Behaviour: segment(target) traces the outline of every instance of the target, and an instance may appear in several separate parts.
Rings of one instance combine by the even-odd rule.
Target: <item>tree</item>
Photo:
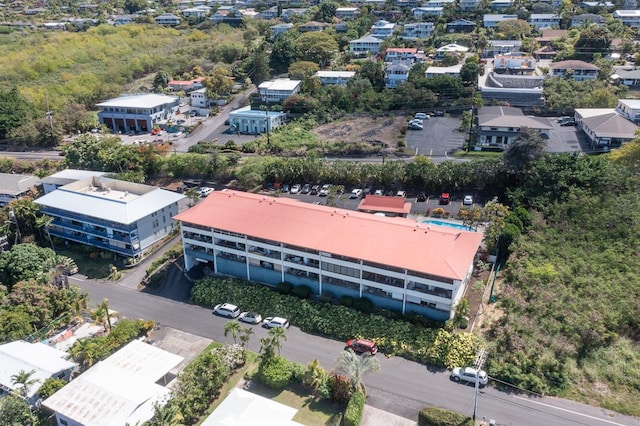
[[[36,227],[42,231],[43,229],[51,246],[52,250],[55,250],[53,242],[49,230],[49,228],[53,222],[53,217],[44,214],[36,218]]]
[[[104,299],[96,308],[92,313],[94,320],[98,322],[104,326],[107,330],[111,330],[112,327],[110,314],[109,310],[108,299]]]
[[[184,425],[184,418],[180,412],[179,407],[175,405],[169,404],[162,406],[158,404],[154,404],[154,414],[152,419],[145,423],[145,425],[150,426],[180,426]]]
[[[314,62],[304,61],[299,61],[291,64],[288,69],[289,78],[299,80],[304,80],[308,78],[313,77],[319,69],[318,64]]]
[[[377,62],[366,61],[362,65],[359,73],[361,77],[366,79],[370,81],[372,87],[377,91],[381,91],[384,87],[384,77],[385,73],[383,63],[376,61]],[[351,78],[350,82],[353,80]]]
[[[477,80],[480,69],[477,56],[467,58],[463,66],[461,67],[460,76],[465,85],[469,86],[477,84]]]
[[[336,10],[339,6],[339,4],[335,2],[331,1],[327,1],[321,3],[318,7],[316,14],[314,16],[314,20],[331,23],[335,19]]]
[[[18,282],[28,280],[34,280],[41,283],[46,283],[49,271],[56,266],[57,260],[55,252],[48,248],[40,248],[33,244],[19,244],[12,247],[11,250],[3,252],[0,256],[0,274],[2,281],[9,289]]]
[[[284,328],[278,327],[274,327],[269,330],[269,335],[273,343],[273,347],[277,350],[279,356],[280,354],[280,350],[282,346],[282,341],[280,340],[287,341],[287,336]]]
[[[234,85],[231,72],[227,69],[223,67],[219,67],[212,71],[210,75],[206,77],[203,83],[206,88],[209,97],[216,99],[229,94],[232,90]]]
[[[336,40],[329,34],[325,32],[306,32],[299,37],[295,42],[295,50],[298,60],[313,62],[319,64],[320,68],[326,66],[330,61],[333,56],[338,50],[338,46]]]
[[[519,172],[526,170],[531,162],[542,157],[547,142],[541,136],[539,131],[525,127],[522,127],[516,139],[512,144],[508,146],[503,155],[503,162],[504,166],[508,171]]]
[[[0,398],[0,424],[10,426],[18,426],[29,425],[33,426],[37,424],[31,413],[28,403],[20,398],[12,395],[8,395]]]
[[[241,332],[242,327],[240,326],[238,322],[234,321],[229,321],[225,324],[224,329],[224,335],[226,338],[228,334],[231,334],[234,344],[236,344],[238,336]]]
[[[269,59],[263,48],[255,50],[249,59],[245,68],[247,70],[247,74],[254,84],[258,85],[269,78],[270,74],[269,67]]]
[[[154,78],[153,85],[154,90],[159,90],[163,89],[167,87],[170,80],[170,76],[165,70],[161,70],[156,73],[156,74]]]
[[[291,30],[277,36],[272,47],[269,62],[270,66],[278,73],[281,73],[287,71],[289,66],[296,60],[296,48],[295,46],[297,37],[300,35],[296,30]]]
[[[378,360],[369,353],[364,353],[359,356],[353,350],[349,349],[340,353],[336,361],[337,365],[334,371],[338,374],[341,374],[347,376],[351,382],[352,389],[355,391],[361,391],[366,394],[365,387],[362,381],[365,374],[372,373],[376,373],[380,371],[380,366]]]
[[[242,347],[243,349],[242,355],[242,359],[245,363],[246,361],[246,353],[248,345],[250,338],[254,333],[254,332],[251,328],[247,328],[243,327],[240,331],[239,335],[239,339]]]
[[[22,125],[22,123],[27,122],[34,117],[35,111],[32,105],[23,97],[20,94],[16,86],[14,88],[7,92],[0,90],[0,139],[5,139],[12,130]]]
[[[124,3],[124,8],[128,13],[132,14],[136,12],[144,10],[147,8],[147,4],[146,0],[125,0]]]
[[[32,378],[32,376],[36,373],[35,369],[28,372],[24,370],[20,370],[18,373],[11,376],[11,381],[14,386],[20,388],[20,393],[23,398],[27,399],[29,395],[29,391],[31,386],[39,382],[41,380]]]
[[[510,40],[515,39],[519,40],[531,36],[531,27],[526,21],[519,19],[510,19],[499,22],[496,27],[496,30],[504,36],[504,38]]]
[[[592,25],[582,30],[579,37],[574,46],[574,58],[590,62],[596,53],[606,55],[611,44],[611,37],[608,31],[604,28],[594,25]]]
[[[45,399],[52,395],[66,385],[67,381],[58,378],[48,377],[40,387],[36,393],[43,399]]]

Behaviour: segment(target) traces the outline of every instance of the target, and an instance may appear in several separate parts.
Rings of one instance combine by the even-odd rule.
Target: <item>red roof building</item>
[[[374,195],[368,194],[360,203],[357,209],[358,211],[368,213],[383,213],[387,216],[393,217],[396,216],[406,217],[410,213],[411,207],[411,203],[406,201],[405,197],[394,197]]]
[[[461,297],[471,274],[475,257],[482,239],[482,234],[426,224],[403,218],[391,218],[308,203],[282,197],[277,198],[235,191],[215,191],[197,205],[175,217],[181,224],[186,270],[205,262],[218,273],[273,285],[286,281],[294,285],[308,285],[314,294],[330,293],[337,297],[344,295],[369,298],[378,306],[404,312],[414,312],[445,321],[453,315],[453,308]]]

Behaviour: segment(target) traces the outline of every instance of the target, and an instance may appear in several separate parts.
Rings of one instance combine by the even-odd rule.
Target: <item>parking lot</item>
[[[423,120],[423,130],[407,130],[405,138],[408,147],[416,150],[416,154],[423,155],[433,158],[447,158],[453,152],[462,148],[466,134],[457,130],[460,125],[460,118],[448,115],[444,117],[432,117],[427,120]]]
[[[590,149],[586,135],[575,126],[561,126],[558,122],[558,117],[543,118],[547,119],[553,128],[549,133],[549,137],[547,140],[547,152],[588,152]]]

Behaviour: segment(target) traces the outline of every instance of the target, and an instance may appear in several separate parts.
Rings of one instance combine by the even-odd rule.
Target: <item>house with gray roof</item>
[[[552,128],[548,120],[540,118],[525,116],[521,109],[512,107],[500,106],[486,106],[478,109],[478,117],[477,130],[478,138],[475,146],[475,150],[481,150],[485,149],[500,150],[504,149],[515,141],[519,135],[522,128],[528,128],[536,130],[543,134],[547,135]]]
[[[53,221],[48,228],[51,235],[70,241],[92,246],[134,259],[140,258],[146,250],[169,234],[173,230],[174,224],[172,217],[178,213],[178,202],[185,198],[183,195],[151,186],[112,179],[101,176],[93,176],[63,186],[35,200],[42,213],[52,217]]]
[[[624,143],[632,141],[635,137],[638,126],[620,114],[614,108],[593,108],[589,109],[575,109],[575,119],[577,128],[583,131],[589,139],[591,149],[596,152],[608,152],[610,149],[620,147]]]
[[[26,195],[31,189],[35,187],[38,182],[38,178],[36,176],[16,174],[6,173],[0,173],[0,206],[4,206],[14,200]]]
[[[41,185],[42,183],[44,193],[47,194],[57,189],[62,186],[84,179],[95,176],[103,176],[107,174],[106,172],[71,169],[66,169],[53,174],[40,180]]]

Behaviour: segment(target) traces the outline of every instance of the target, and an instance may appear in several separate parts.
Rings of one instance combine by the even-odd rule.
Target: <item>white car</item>
[[[376,190],[374,194],[374,195],[378,196],[382,196],[383,194],[383,190],[381,189],[376,189]]]
[[[205,198],[206,197],[214,191],[214,188],[207,187],[203,187],[199,189],[199,194],[201,198]]]
[[[416,113],[414,117],[415,119],[419,119],[423,120],[426,119],[430,119],[430,116],[427,114],[426,113],[422,113],[418,112],[419,113]]]
[[[329,195],[329,191],[332,186],[331,184],[324,184],[321,188],[318,196],[325,197]]]
[[[268,317],[264,319],[263,326],[266,328],[289,328],[290,325],[288,320],[286,318],[276,317]]]
[[[262,322],[262,318],[260,314],[253,312],[243,312],[239,315],[238,320],[249,324],[258,324]]]
[[[228,303],[224,303],[214,306],[213,313],[220,316],[231,318],[237,318],[240,314],[240,308],[235,305]]]
[[[473,205],[473,196],[469,195],[465,195],[463,199],[463,205]]]
[[[479,386],[485,386],[488,382],[488,377],[487,373],[483,370],[478,370],[472,367],[457,367],[452,370],[450,378],[454,381],[459,382],[465,382],[475,384],[477,379]]]
[[[300,192],[301,186],[298,184],[296,184],[292,186],[290,190],[290,194],[298,194]]]
[[[424,124],[422,119],[413,119],[409,121],[409,124],[417,124],[422,125]]]
[[[349,197],[351,199],[357,199],[361,197],[362,197],[363,191],[362,189],[353,189]]]

